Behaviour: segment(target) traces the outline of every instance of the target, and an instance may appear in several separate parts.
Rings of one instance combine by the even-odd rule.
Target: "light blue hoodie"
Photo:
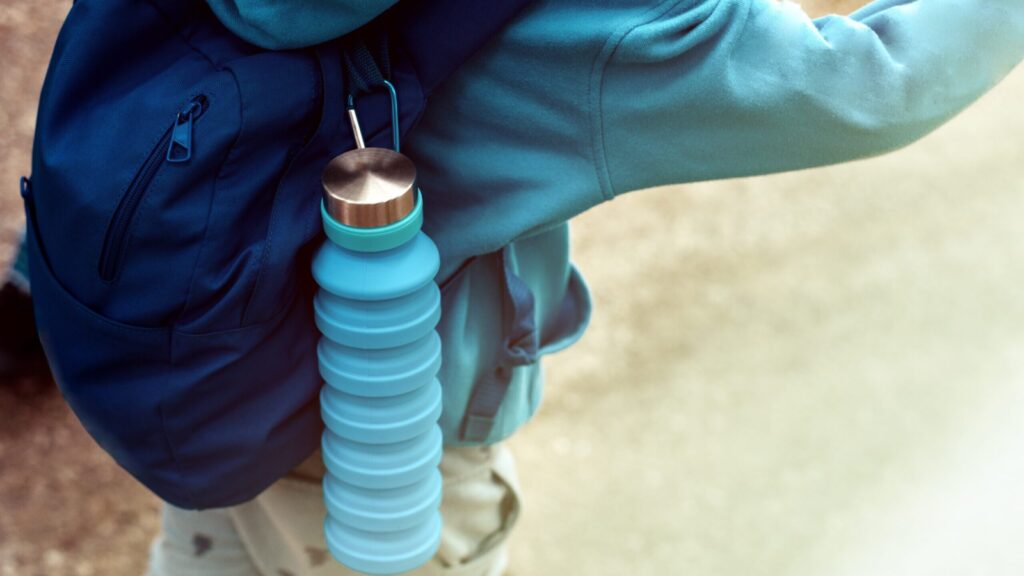
[[[402,150],[416,161],[426,200],[426,229],[440,247],[444,263],[440,277],[447,278],[468,258],[510,245],[509,262],[533,291],[542,343],[553,349],[571,343],[584,328],[589,307],[584,286],[570,266],[567,219],[622,193],[655,186],[800,169],[879,154],[909,144],[939,126],[996,84],[1024,57],[1024,0],[878,0],[848,17],[830,16],[811,21],[796,4],[769,0],[539,0],[446,82]],[[446,356],[445,440],[452,444],[472,383],[490,370],[487,342],[499,337],[494,319],[502,314],[492,265],[480,264],[459,275],[446,308],[445,344],[455,357]],[[224,6],[284,5],[270,0],[209,0],[232,29],[254,41],[270,36],[269,46],[297,46],[323,40],[323,25],[297,17],[357,4],[375,14],[391,3],[340,0],[294,0],[295,18],[261,17],[281,12],[239,9],[249,20],[233,19]],[[537,367],[521,367],[489,441],[507,436],[532,414],[541,396]],[[337,23],[345,31],[363,22]],[[247,26],[266,36],[246,35]]]

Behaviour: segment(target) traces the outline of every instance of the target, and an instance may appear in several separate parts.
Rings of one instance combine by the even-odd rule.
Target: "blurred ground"
[[[1024,575],[1024,300],[1020,291],[1024,273],[1024,113],[1024,68],[960,118],[919,144],[889,157],[835,168],[764,178],[643,192],[602,206],[578,219],[576,257],[597,299],[594,325],[577,348],[551,359],[545,408],[515,441],[528,501],[516,548],[516,574],[747,576],[868,575]]]
[[[547,396],[543,412],[513,441],[529,501],[512,549],[515,575],[863,576],[1015,575],[1024,573],[1024,423],[1024,298],[1024,243],[1019,232],[1024,210],[1024,69],[954,122],[915,146],[884,158],[824,170],[635,193],[594,210],[578,219],[576,259],[590,281],[596,304],[594,323],[581,345],[550,360]],[[54,392],[22,385],[0,387],[0,576],[140,574],[157,524],[155,500],[94,446]],[[15,181],[27,171],[36,96],[54,36],[69,2],[5,0],[0,7],[0,261],[6,260],[21,211]],[[857,2],[818,2],[808,6],[812,12],[847,9]]]

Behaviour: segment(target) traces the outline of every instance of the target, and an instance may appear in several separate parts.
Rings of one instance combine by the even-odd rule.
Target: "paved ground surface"
[[[547,402],[539,416],[514,442],[529,500],[514,545],[513,573],[520,575],[864,576],[1014,575],[1024,573],[1024,498],[1018,488],[1024,480],[1024,240],[1020,231],[1024,208],[1024,69],[962,116],[920,144],[885,158],[823,170],[636,193],[582,215],[575,229],[578,261],[590,280],[597,305],[593,327],[580,345],[550,360]],[[94,446],[51,389],[11,382],[0,388],[0,576],[140,574],[156,522],[156,502]],[[9,0],[0,5],[0,184],[0,245],[8,246],[20,216],[14,182],[27,168],[35,102],[46,58],[68,2]],[[811,10],[843,9],[856,3],[817,2]]]

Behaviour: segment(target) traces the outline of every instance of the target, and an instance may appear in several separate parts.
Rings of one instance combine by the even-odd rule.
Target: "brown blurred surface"
[[[852,574],[1000,575],[1024,573],[1021,483],[1021,361],[1024,357],[1024,308],[1018,293],[1024,276],[1024,251],[1018,225],[1024,215],[1024,72],[1020,71],[979,105],[923,142],[885,158],[835,168],[629,195],[584,215],[575,228],[578,261],[591,282],[596,302],[595,322],[582,344],[552,360],[545,408],[514,442],[529,500],[512,551],[516,575],[687,574],[713,576]],[[0,576],[141,575],[150,541],[157,528],[157,501],[95,447],[52,387],[0,384]],[[71,3],[51,0],[4,0],[0,7],[0,260],[5,262],[22,216],[15,181],[28,170],[36,98],[56,30]],[[849,10],[859,2],[802,2],[811,13]],[[650,235],[651,222],[672,234]]]

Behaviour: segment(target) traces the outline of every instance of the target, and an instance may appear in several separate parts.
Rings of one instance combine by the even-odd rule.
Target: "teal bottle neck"
[[[385,226],[370,228],[358,228],[339,223],[328,214],[325,207],[321,201],[321,212],[325,234],[333,242],[349,250],[361,252],[379,252],[392,249],[404,244],[413,238],[421,229],[423,221],[422,194],[417,190],[416,204],[412,212],[401,220]]]

